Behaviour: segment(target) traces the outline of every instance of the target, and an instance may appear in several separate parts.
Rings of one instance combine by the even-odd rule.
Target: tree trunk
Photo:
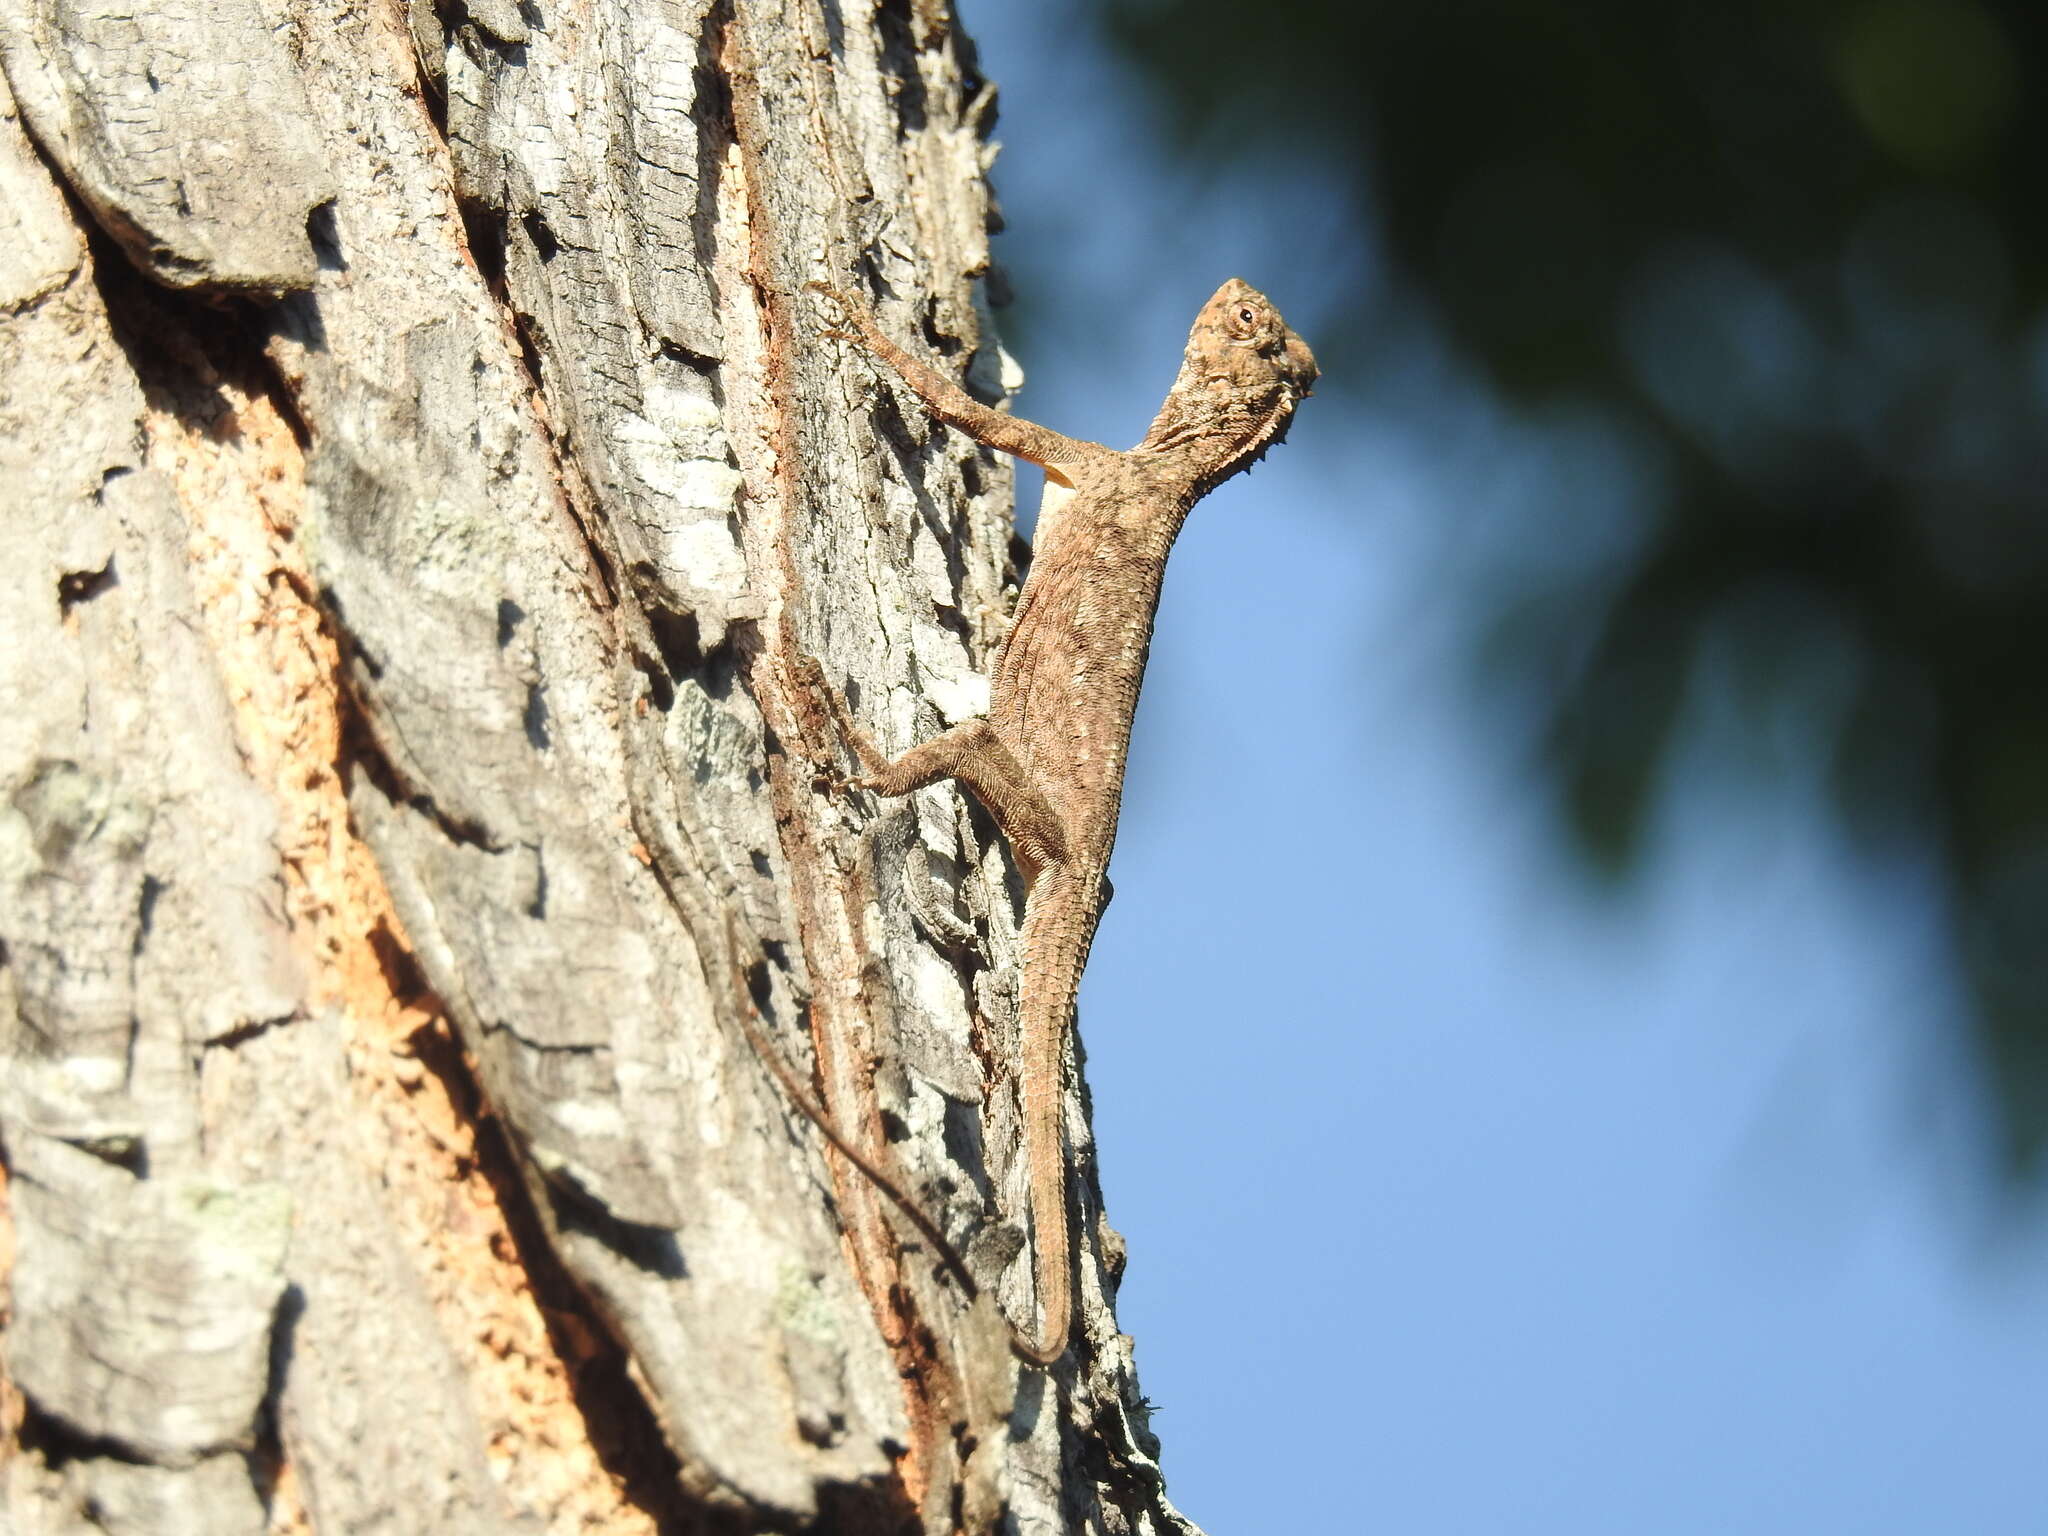
[[[1017,1365],[1006,1319],[1032,1316],[1012,1049],[1017,879],[987,819],[948,785],[885,806],[822,782],[845,763],[802,659],[812,656],[892,750],[978,712],[1010,588],[1010,470],[926,416],[822,328],[807,281],[866,272],[889,323],[993,399],[1015,382],[985,314],[992,90],[937,0],[609,0],[356,7],[329,0],[0,1],[0,722],[0,1275],[6,1279],[0,1482],[14,1531],[259,1532],[1190,1530],[1165,1501],[1128,1347],[1110,1311],[1121,1245],[1102,1217],[1082,1092],[1072,1095],[1081,1311],[1074,1350],[1050,1373]],[[754,1017],[850,1140],[887,1169],[964,1255],[980,1295],[802,1115],[748,1040]]]

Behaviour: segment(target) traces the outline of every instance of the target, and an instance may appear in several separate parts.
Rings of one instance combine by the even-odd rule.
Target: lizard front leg
[[[852,329],[827,328],[825,335],[855,341],[883,360],[936,417],[985,445],[1039,466],[1061,484],[1071,487],[1081,466],[1113,454],[1102,445],[1075,439],[987,406],[896,343],[883,332],[869,310],[850,294],[822,282],[809,285],[830,297],[841,310]]]

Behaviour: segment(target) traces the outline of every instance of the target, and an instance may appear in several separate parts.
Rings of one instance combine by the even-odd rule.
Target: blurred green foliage
[[[1937,863],[2018,1169],[2035,1166],[2048,1139],[2048,170],[2048,7],[2039,0],[1575,0],[1103,0],[1110,31],[1207,155],[1327,165],[1392,255],[1398,303],[1420,305],[1503,397],[1534,413],[1561,404],[1600,415],[1647,474],[1627,551],[1560,591],[1528,585],[1495,613],[1496,651],[1534,670],[1549,785],[1592,865],[1613,874],[1631,868],[1678,729],[1708,677],[1794,733],[1825,765],[1832,798],[1865,846]],[[1368,329],[1387,291],[1360,278],[1352,328]]]

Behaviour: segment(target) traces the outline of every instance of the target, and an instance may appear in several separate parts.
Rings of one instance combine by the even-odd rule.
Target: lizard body
[[[1205,304],[1192,327],[1179,376],[1143,441],[1126,452],[1071,438],[988,407],[886,337],[866,309],[831,288],[853,329],[829,333],[857,341],[885,361],[933,415],[989,446],[1042,466],[1057,491],[1036,536],[1031,566],[994,668],[989,711],[889,760],[832,695],[833,712],[864,770],[853,786],[897,797],[950,776],[966,785],[987,808],[1011,847],[1027,887],[1019,1010],[1021,1111],[1028,1174],[1039,1328],[1019,1331],[1015,1347],[1025,1359],[1049,1366],[1066,1351],[1071,1321],[1071,1253],[1062,1129],[1065,1049],[1080,980],[1104,901],[1106,872],[1115,837],[1129,737],[1169,551],[1195,502],[1277,443],[1319,374],[1309,349],[1258,291],[1233,278]]]

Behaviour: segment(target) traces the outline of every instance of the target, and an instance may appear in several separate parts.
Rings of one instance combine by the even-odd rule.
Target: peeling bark
[[[1031,1315],[1013,1050],[1016,876],[985,817],[948,785],[881,812],[819,786],[837,749],[801,666],[815,656],[902,745],[975,712],[1011,588],[1008,468],[905,406],[858,359],[820,343],[805,283],[860,268],[892,317],[994,400],[1017,381],[986,314],[992,100],[965,35],[933,2],[813,7],[790,0],[350,8],[333,0],[240,0],[110,12],[91,0],[0,0],[0,624],[0,1322],[0,1484],[16,1531],[1191,1531],[1166,1501],[1113,1296],[1122,1245],[1103,1219],[1082,1092],[1069,1105],[1081,1205],[1078,1344],[1053,1373],[1019,1367],[1004,1318]],[[970,1299],[911,1225],[799,1115],[747,1042],[754,1013],[838,1125],[918,1199],[981,1283]]]

